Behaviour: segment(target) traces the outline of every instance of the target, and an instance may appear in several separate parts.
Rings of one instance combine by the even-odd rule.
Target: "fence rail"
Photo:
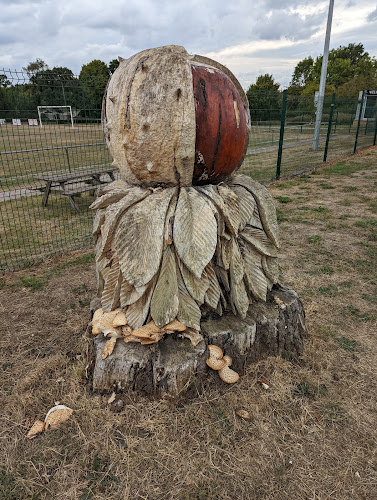
[[[110,165],[112,160],[104,142],[100,121],[102,89],[94,82],[80,80],[70,75],[55,79],[31,78],[20,72],[0,71],[0,114],[0,271],[4,272],[26,266],[50,255],[84,247],[91,243],[91,230],[93,214],[88,208],[94,199],[90,185],[91,179],[83,177],[74,183],[75,201],[79,211],[74,210],[67,196],[59,196],[59,189],[52,191],[47,204],[43,206],[43,185],[39,179],[44,174],[74,174],[92,171]],[[291,95],[286,90],[282,93],[259,92],[255,94],[251,103],[252,124],[247,152],[241,171],[262,182],[293,175],[320,165],[324,161],[335,161],[376,143],[377,119],[369,118],[364,121],[357,114],[359,100],[331,97],[325,98],[318,151],[312,149],[315,120],[315,106],[313,98]],[[43,127],[29,124],[29,119],[38,119],[37,106],[55,104],[72,105],[74,127],[64,114],[46,117]],[[111,179],[104,173],[99,182],[106,182]]]

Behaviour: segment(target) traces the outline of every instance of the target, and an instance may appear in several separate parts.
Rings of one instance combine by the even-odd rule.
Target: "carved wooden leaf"
[[[203,275],[208,279],[209,283],[209,287],[205,295],[205,302],[208,306],[214,310],[216,310],[219,302],[221,290],[215,273],[211,263],[208,263],[203,272]]]
[[[143,189],[137,186],[135,186],[130,190],[128,194],[119,201],[111,205],[106,208],[106,216],[104,224],[103,224],[101,233],[102,239],[101,245],[98,249],[98,254],[101,255],[111,248],[113,236],[119,222],[123,221],[122,215],[131,207],[150,195],[151,191]]]
[[[247,288],[255,298],[265,301],[267,292],[268,285],[265,273],[264,273],[261,261],[262,257],[260,253],[256,251],[253,247],[245,242],[240,241],[239,243],[241,250],[243,260],[244,268],[245,280]]]
[[[220,247],[221,265],[225,270],[228,270],[230,265],[231,255],[232,244],[232,240],[227,240],[223,238],[220,238],[219,245]]]
[[[149,314],[151,301],[153,293],[156,284],[157,278],[157,274],[151,281],[146,288],[144,294],[136,301],[131,304],[127,309],[127,321],[130,326],[135,329],[140,327],[144,324],[147,319]]]
[[[108,186],[108,191],[104,192],[102,189],[102,194],[91,204],[89,208],[96,210],[105,208],[114,203],[119,201],[121,199],[128,193],[131,188],[131,186],[126,183],[123,180],[121,184],[111,183]]]
[[[278,227],[276,215],[276,211],[273,199],[271,195],[266,188],[246,175],[238,175],[233,179],[233,184],[244,186],[254,197],[257,204],[264,230],[275,246],[279,249],[279,240]]]
[[[185,325],[192,328],[196,330],[200,330],[200,325],[201,313],[199,305],[197,303],[187,290],[180,272],[178,268],[177,273],[178,283],[179,305],[177,319]]]
[[[136,287],[147,285],[159,269],[161,260],[164,238],[165,220],[170,201],[177,188],[168,188],[157,192],[155,192],[143,201],[132,206],[123,215],[119,222],[114,238],[115,246],[118,256],[122,273],[125,279]]]
[[[101,227],[103,224],[105,220],[105,211],[104,209],[100,209],[96,211],[93,221],[93,227],[92,234],[96,241],[101,231]]]
[[[240,222],[240,209],[237,196],[232,191],[232,190],[225,186],[205,185],[207,186],[201,186],[196,188],[198,191],[206,195],[215,204],[217,209],[220,211],[229,230],[233,235],[237,235]]]
[[[214,214],[208,201],[198,192],[193,188],[181,188],[179,196],[174,223],[174,243],[178,254],[182,261],[195,276],[200,278],[205,267],[211,259],[216,249],[217,237],[217,226]]]
[[[239,231],[242,231],[247,224],[257,227],[261,229],[263,228],[259,215],[258,207],[255,200],[253,196],[247,189],[242,186],[236,185],[232,185],[231,188],[234,193],[238,196],[240,209],[240,222]]]
[[[110,183],[104,184],[101,185],[98,190],[98,195],[99,197],[106,194],[114,192],[122,192],[126,194],[128,189],[132,186],[123,179],[122,178],[114,181]]]
[[[245,318],[249,307],[249,298],[245,286],[244,282],[243,280],[233,286],[232,285],[231,294],[231,299],[234,306],[240,315],[241,317]]]
[[[240,234],[240,236],[256,249],[259,252],[263,255],[273,257],[277,257],[277,249],[268,237],[263,230],[247,225],[244,229]]]
[[[151,316],[157,326],[161,328],[176,318],[178,312],[179,304],[176,265],[174,252],[171,246],[167,246],[164,251],[160,273],[153,294],[151,302]]]
[[[124,302],[123,301],[124,306],[127,306],[132,304],[140,299],[144,294],[146,290],[148,285],[145,285],[138,287],[131,285],[131,289],[128,290],[128,294],[126,298],[123,293],[122,297]]]
[[[226,292],[230,292],[230,287],[228,273],[225,269],[219,266],[215,266],[215,272],[218,279],[218,282],[222,284]]]
[[[109,271],[105,278],[105,283],[101,298],[101,302],[102,308],[104,312],[109,312],[118,305],[113,304],[117,299],[119,303],[119,296],[120,284],[122,280],[118,258],[115,254],[111,262],[111,266]]]
[[[218,185],[218,191],[221,197],[224,201],[225,208],[224,215],[227,225],[233,234],[236,236],[238,232],[240,223],[240,206],[239,201],[237,196],[228,186],[224,185]]]
[[[209,282],[206,276],[202,274],[201,278],[197,278],[183,263],[177,255],[176,257],[179,269],[183,279],[184,284],[188,292],[195,300],[201,306],[204,302],[204,297],[207,290],[209,286]]]
[[[232,304],[238,313],[244,318],[249,306],[249,301],[246,290],[243,283],[244,271],[244,264],[240,250],[236,240],[232,237],[231,246],[231,258],[229,271],[230,277],[230,286],[231,292],[230,297]]]
[[[280,269],[278,261],[278,259],[276,258],[262,256],[262,266],[265,273],[269,280],[274,284],[279,282],[280,273]]]
[[[231,289],[234,284],[239,283],[242,281],[244,273],[244,268],[242,256],[239,247],[235,238],[232,238],[231,243],[231,252],[230,265],[229,269],[230,271]]]
[[[134,286],[128,282],[123,278],[120,291],[120,307],[125,307],[130,295],[134,289]]]

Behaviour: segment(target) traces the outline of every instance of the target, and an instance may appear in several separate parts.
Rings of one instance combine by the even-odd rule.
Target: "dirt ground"
[[[377,274],[377,152],[376,148],[290,181],[282,181],[269,188],[276,200],[282,239],[281,262],[287,283],[298,292],[305,306],[308,330],[304,354],[297,364],[277,358],[267,358],[249,367],[235,386],[211,381],[202,393],[191,399],[153,401],[135,393],[117,394],[114,402],[108,403],[109,395],[92,394],[86,376],[87,342],[83,336],[87,324],[89,303],[95,292],[94,258],[90,252],[79,252],[45,262],[37,267],[4,275],[0,283],[0,374],[0,498],[9,500],[40,499],[180,499],[374,500],[377,496],[376,452],[377,448],[376,376]],[[25,437],[35,419],[42,419],[57,401],[74,409],[72,417],[58,429],[29,440]],[[240,409],[248,410],[251,420],[244,420],[235,413]],[[271,389],[265,390],[257,381],[262,377],[268,379]]]

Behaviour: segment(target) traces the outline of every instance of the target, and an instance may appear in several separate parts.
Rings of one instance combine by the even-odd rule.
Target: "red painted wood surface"
[[[248,137],[246,125],[246,119],[243,102],[235,86],[229,77],[217,69],[192,65],[193,82],[195,103],[196,122],[195,165],[193,179],[193,185],[217,183],[229,176],[242,162],[246,149]]]

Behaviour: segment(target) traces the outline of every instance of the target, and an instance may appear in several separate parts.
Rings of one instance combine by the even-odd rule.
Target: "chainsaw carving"
[[[121,63],[109,82],[104,98],[102,118],[107,145],[123,178],[103,187],[91,208],[96,210],[93,233],[95,238],[98,291],[102,307],[93,320],[93,333],[103,333],[110,338],[105,357],[111,354],[116,338],[147,344],[159,341],[164,334],[180,331],[197,343],[200,339],[200,325],[202,316],[214,311],[221,316],[227,309],[244,318],[254,301],[265,301],[267,293],[279,279],[280,273],[277,258],[279,243],[275,207],[271,196],[264,187],[247,176],[234,174],[241,164],[247,147],[250,119],[247,99],[235,77],[225,68],[214,61],[198,56],[190,56],[183,47],[170,46],[142,51]],[[122,310],[122,322],[114,321]]]

